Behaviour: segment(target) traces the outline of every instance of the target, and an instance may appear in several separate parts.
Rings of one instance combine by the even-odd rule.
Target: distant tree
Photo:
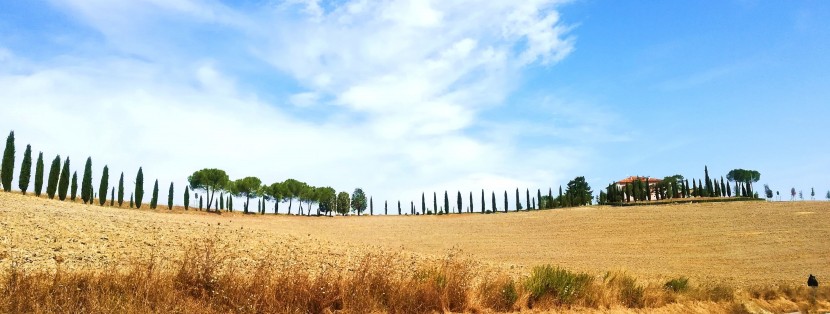
[[[607,198],[608,200],[608,194],[604,191],[600,191],[598,202],[599,205],[605,205],[608,203]]]
[[[154,186],[152,192],[150,206],[151,209],[155,209],[157,208],[158,200],[158,190],[159,192],[158,184],[158,180],[156,179],[154,183]]]
[[[801,200],[805,199],[803,198],[803,194],[801,190],[799,190],[798,195],[800,200]]]
[[[384,203],[384,215],[388,215],[388,201],[385,200]]]
[[[47,195],[50,199],[54,199],[57,189],[58,182],[60,171],[60,156],[58,155],[53,161],[51,166],[49,175],[49,179],[47,183]]]
[[[564,197],[565,199],[563,192],[562,186],[560,184],[559,191],[559,198],[558,196],[559,203],[559,207],[566,207],[566,204],[564,204]],[[626,185],[627,187],[629,186],[627,185]]]
[[[444,212],[445,214],[449,214],[450,213],[449,208],[449,204],[448,195],[447,191],[445,191],[444,196]]]
[[[463,204],[462,197],[460,191],[458,191],[457,194],[457,205],[458,213],[462,213],[462,208]]]
[[[542,208],[541,203],[542,196],[541,194],[541,190],[539,189],[537,189],[537,197],[536,199],[540,201],[539,205],[538,207],[534,206],[535,209],[540,209]]]
[[[336,201],[337,197],[336,192],[333,188],[329,187],[323,187],[318,190],[319,206],[320,211],[325,214],[330,215],[334,214],[336,210]]]
[[[794,200],[795,200],[796,192],[797,191],[793,188],[795,187],[791,188],[791,201]]]
[[[728,184],[726,184],[724,183],[724,179],[721,175],[720,181],[720,185],[721,197],[726,197],[729,191],[728,190]]]
[[[118,206],[121,207],[123,203],[124,197],[124,173],[122,172],[119,179],[118,188]]]
[[[276,182],[264,188],[264,192],[265,196],[275,201],[275,214],[278,214],[279,210],[279,203],[287,198],[287,194],[289,193],[285,188],[281,182]],[[332,190],[326,192],[331,192],[331,195],[326,195],[331,197],[331,200],[327,200],[329,203],[328,208],[332,214],[336,208],[335,200],[336,202],[336,191]],[[229,201],[228,206],[229,211],[232,211],[231,204]],[[229,196],[229,200],[231,199]]]
[[[60,201],[65,201],[66,197],[68,193],[70,181],[70,160],[68,156],[64,161],[64,165],[60,174],[58,186],[58,196]]]
[[[71,180],[70,199],[73,203],[74,202],[76,198],[78,189],[77,172],[73,172],[72,178]]]
[[[536,209],[537,208],[536,205],[536,200],[534,197],[532,200],[531,206],[532,204],[532,208]]]
[[[172,210],[173,205],[174,191],[174,186],[173,182],[171,182],[169,187],[168,196],[168,209],[171,210]]]
[[[469,212],[472,213],[473,211],[473,195],[471,191],[469,194]]]
[[[228,188],[231,194],[238,197],[244,197],[245,201],[243,204],[243,212],[248,215],[249,211],[249,207],[250,199],[253,198],[259,197],[260,187],[262,183],[260,179],[256,177],[249,176],[241,179],[236,180],[231,183],[227,182],[220,184],[217,183],[214,188],[215,189]],[[211,203],[209,199],[208,204]],[[215,177],[218,174],[214,174]]]
[[[233,199],[232,195],[229,195],[228,198],[228,204],[227,202],[228,207],[228,211],[233,212]]]
[[[585,176],[579,176],[569,182],[567,186],[567,190],[566,194],[568,198],[574,201],[577,206],[590,205],[592,201],[592,194],[593,192],[584,177]]]
[[[190,202],[190,198],[189,191],[190,189],[187,185],[184,190],[184,194],[183,199],[184,197],[183,203],[184,201],[184,206],[185,210],[188,210],[189,208]]]
[[[140,167],[137,173],[135,184],[135,196],[136,206],[139,210],[141,207],[144,193],[143,184],[144,179],[142,166]],[[199,210],[203,209],[202,208],[201,201],[201,197],[200,196],[200,203]]]
[[[345,215],[349,213],[351,203],[349,198],[349,194],[346,192],[340,192],[337,194],[336,207],[336,211],[338,214]]]
[[[439,212],[439,210],[437,200],[437,192],[434,192],[434,202],[433,210],[437,215]]]
[[[481,211],[482,213],[486,213],[485,195],[484,190],[485,189],[482,189],[481,200]]]
[[[768,184],[764,184],[765,195],[767,199],[771,199],[773,196],[773,191],[769,188]]]
[[[422,213],[426,213],[427,211],[425,203],[425,194],[426,193],[422,192],[421,207],[421,211]]]
[[[129,207],[132,209],[134,206],[134,202],[133,195],[132,192],[130,196]]]
[[[705,195],[708,196],[712,196],[714,193],[712,182],[708,172],[708,166],[705,166],[705,174],[704,178],[705,182]]]
[[[92,181],[92,164],[91,157],[88,158],[85,164],[84,173],[82,178],[81,189],[81,197],[84,203],[84,204],[91,203],[93,198]]]
[[[504,204],[503,211],[506,213],[508,210],[509,203],[508,198],[508,194],[506,190],[504,192]]]
[[[201,196],[199,196],[199,211],[202,211],[203,209],[203,197]]]
[[[811,187],[811,200],[815,200],[815,191],[813,187]]]
[[[2,161],[2,165],[0,167],[0,181],[2,181],[3,188],[5,192],[10,192],[12,185],[15,154],[14,135],[14,131],[11,131],[7,139]]]
[[[36,164],[34,184],[34,191],[36,196],[38,197],[41,195],[43,183],[44,175],[44,168],[43,153],[39,151],[39,155]]]
[[[519,210],[523,209],[521,204],[520,197],[520,193],[518,187],[516,190],[516,200],[515,198],[516,206],[516,211],[521,211]]]
[[[532,208],[530,202],[530,198],[529,189],[526,189],[526,208],[529,210],[533,209]]]
[[[402,212],[400,200],[397,201],[398,215],[402,215]]]
[[[491,201],[492,207],[492,212],[495,213],[496,213],[498,209],[497,208],[496,201],[495,192],[492,192],[492,197]]]
[[[290,214],[292,206],[293,199],[299,199],[302,193],[308,186],[306,183],[293,179],[287,179],[281,183],[283,194],[283,200],[289,202],[289,206],[288,211]]]
[[[115,187],[112,187],[111,189],[110,206],[113,207],[114,207],[115,199]]]
[[[188,182],[191,188],[205,191],[207,198],[207,208],[211,208],[211,207],[216,190],[224,190],[230,181],[228,176],[223,170],[212,168],[206,168],[197,171],[188,177]]]
[[[361,188],[356,188],[353,192],[351,199],[351,207],[353,211],[360,215],[366,210],[367,206],[367,201],[366,196],[364,192]]]
[[[373,215],[373,199],[370,195],[369,201],[370,215]]]
[[[738,182],[745,183],[747,186],[740,190],[736,188],[735,192],[737,193],[746,189],[749,193],[749,195],[744,194],[743,196],[747,196],[751,195],[752,188],[751,184],[760,180],[761,174],[757,171],[753,170],[737,169],[733,169],[727,173],[726,179],[731,182]]]
[[[28,144],[24,152],[24,157],[22,162],[21,167],[19,178],[18,185],[23,195],[26,195],[29,185],[31,177],[32,160],[31,153],[31,146]]]
[[[830,190],[829,190],[826,195],[826,197],[829,201],[830,199]]]
[[[108,166],[105,165],[103,169],[102,175],[100,183],[98,195],[99,195],[99,205],[102,206],[106,203],[106,192],[107,192],[109,188],[108,183]]]
[[[780,199],[781,201],[780,194],[779,192],[781,191],[776,191],[775,194],[776,192],[776,196],[780,202]]]

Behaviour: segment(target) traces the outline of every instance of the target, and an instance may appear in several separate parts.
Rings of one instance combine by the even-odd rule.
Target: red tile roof
[[[658,183],[662,181],[661,179],[646,177],[638,176],[631,176],[616,182],[619,184],[623,184],[632,183],[637,180],[639,179],[641,181],[645,182],[647,178],[648,178],[649,183]]]

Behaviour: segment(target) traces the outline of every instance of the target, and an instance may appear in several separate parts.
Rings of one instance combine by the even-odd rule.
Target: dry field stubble
[[[273,287],[287,285],[281,274],[263,270],[282,269],[311,278],[329,278],[318,283],[309,278],[303,289],[333,289],[341,296],[330,304],[304,304],[297,308],[316,309],[358,308],[355,304],[380,311],[483,310],[527,309],[533,294],[520,277],[529,275],[533,265],[553,264],[592,275],[587,294],[576,298],[573,304],[561,304],[562,298],[536,300],[537,307],[563,309],[571,306],[623,311],[644,306],[666,312],[691,311],[736,311],[758,307],[782,311],[804,308],[807,301],[802,283],[810,272],[827,279],[830,256],[828,202],[781,203],[729,203],[616,208],[600,207],[490,215],[478,214],[418,217],[337,217],[245,216],[237,214],[213,214],[103,208],[0,193],[0,269],[33,273],[54,271],[58,266],[65,275],[104,270],[108,273],[124,273],[121,282],[135,277],[136,264],[171,270],[177,281],[205,288],[197,272],[181,271],[190,259],[182,255],[190,247],[191,256],[204,256],[205,248],[193,250],[194,244],[209,243],[213,257],[188,267],[201,270],[214,261],[223,271],[237,275],[214,278],[226,289],[245,287],[254,278],[271,278],[228,295],[240,297],[252,289],[265,291],[265,295],[283,295]],[[343,293],[343,289],[371,281],[379,287],[372,294],[402,285],[416,290],[398,291],[398,302]],[[452,295],[446,291],[448,275],[466,272],[470,276],[453,284],[467,292],[460,305],[451,306]],[[668,293],[661,286],[667,279],[688,276],[696,290],[682,294]],[[434,307],[419,308],[399,301],[410,298],[412,293],[432,298]],[[214,311],[252,312],[232,307],[252,300],[236,300],[218,305],[207,302]],[[288,311],[289,305],[261,302],[254,308]],[[514,302],[506,304],[502,295],[511,281],[516,289]],[[185,308],[159,308],[155,311],[176,311],[205,308],[205,301]],[[460,250],[467,257],[439,258],[453,249]],[[754,300],[745,306],[732,300],[733,296]],[[439,288],[423,285],[422,278],[432,278]],[[355,273],[375,274],[372,278],[348,276]],[[113,308],[98,304],[85,309]],[[827,300],[827,291],[821,290],[820,299]],[[607,270],[621,270],[604,277]],[[144,277],[141,281],[163,280]],[[817,305],[826,308],[826,300]]]

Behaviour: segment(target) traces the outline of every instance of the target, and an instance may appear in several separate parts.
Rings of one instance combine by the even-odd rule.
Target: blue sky
[[[19,156],[27,142],[50,159],[56,154],[70,157],[77,169],[89,154],[98,168],[108,163],[112,173],[126,172],[128,178],[142,165],[147,176],[184,187],[187,175],[202,167],[223,168],[235,179],[254,174],[269,183],[294,178],[348,192],[359,186],[379,200],[418,201],[421,191],[468,191],[558,187],[577,175],[585,175],[596,192],[612,181],[631,175],[700,177],[706,164],[715,176],[736,168],[757,169],[774,190],[817,188],[820,197],[830,188],[826,170],[830,152],[825,143],[830,104],[830,4],[822,1],[442,1],[245,1],[153,0],[133,1],[69,0],[65,1],[5,1],[0,4],[0,126],[17,131]]]

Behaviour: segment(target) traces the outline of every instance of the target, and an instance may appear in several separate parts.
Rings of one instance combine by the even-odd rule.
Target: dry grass
[[[524,310],[589,311],[709,312],[784,311],[827,309],[830,292],[825,286],[815,292],[802,286],[808,272],[829,279],[825,262],[830,259],[830,202],[694,204],[620,208],[600,207],[490,215],[479,214],[408,217],[318,217],[219,215],[172,210],[134,210],[82,205],[0,192],[0,312],[95,312],[102,313],[187,312],[442,312],[482,312]],[[533,292],[533,266],[550,264],[561,271],[557,276],[582,276],[579,293],[561,293],[577,285],[566,280]],[[682,289],[676,288],[681,278],[689,278]]]

